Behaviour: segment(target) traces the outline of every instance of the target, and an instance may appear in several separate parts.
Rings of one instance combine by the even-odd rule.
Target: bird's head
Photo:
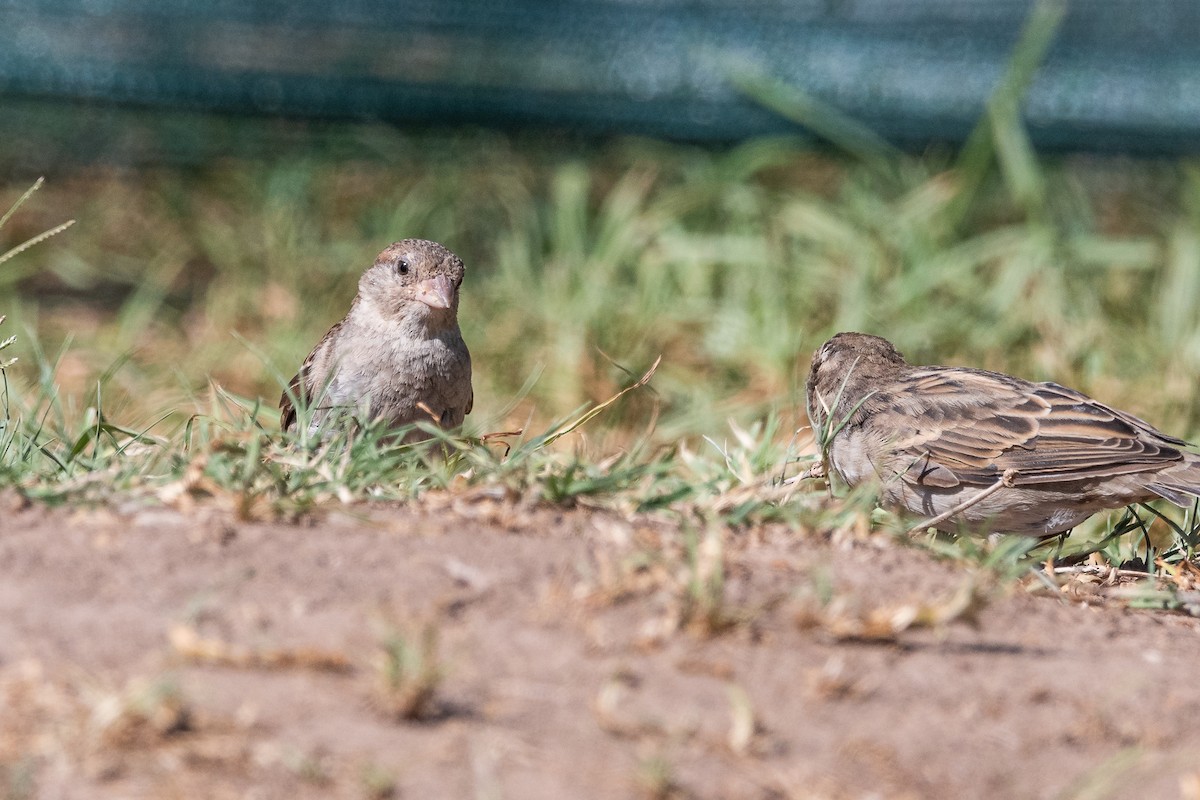
[[[840,380],[852,372],[857,375],[873,376],[890,373],[907,365],[904,358],[889,341],[881,337],[854,332],[843,332],[835,335],[825,342],[815,353],[812,361],[810,375],[814,377],[837,376]]]
[[[374,305],[383,316],[423,322],[431,327],[445,327],[456,323],[460,287],[465,271],[463,263],[454,253],[436,242],[418,239],[405,239],[391,245],[380,253],[372,267],[363,274],[359,286],[360,297]]]
[[[907,366],[903,357],[889,341],[880,337],[853,332],[838,333],[824,343],[814,354],[807,383],[807,396],[809,416],[815,427],[822,424],[835,404],[847,409],[855,408],[871,391],[877,388],[878,381],[892,377]]]

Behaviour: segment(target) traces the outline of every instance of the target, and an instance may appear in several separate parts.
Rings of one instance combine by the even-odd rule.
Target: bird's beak
[[[439,275],[433,278],[422,281],[416,285],[416,299],[433,309],[447,309],[452,307],[456,292],[454,285],[446,275]]]

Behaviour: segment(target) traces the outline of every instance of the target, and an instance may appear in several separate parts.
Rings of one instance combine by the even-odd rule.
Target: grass
[[[418,720],[428,717],[434,712],[436,703],[435,695],[444,675],[444,669],[438,660],[437,651],[438,630],[433,623],[427,623],[417,631],[403,632],[397,629],[388,629],[381,638],[380,653],[376,669],[377,677],[375,700],[384,714],[397,721]]]
[[[53,354],[69,336],[90,346],[66,350],[56,380],[73,395],[89,394],[111,364],[127,360],[106,384],[107,404],[125,419],[191,411],[210,378],[236,394],[274,399],[302,356],[348,305],[358,275],[385,242],[417,232],[451,243],[469,263],[461,318],[478,370],[476,430],[521,427],[532,412],[543,424],[588,400],[600,402],[662,355],[653,395],[630,399],[604,423],[639,428],[654,400],[660,404],[660,439],[711,431],[727,414],[751,420],[772,407],[798,408],[806,356],[833,330],[864,328],[886,333],[916,360],[966,360],[1090,388],[1118,405],[1133,405],[1170,429],[1195,429],[1191,387],[1179,380],[1152,397],[1136,397],[1139,381],[1195,367],[1200,357],[1196,319],[1186,306],[1195,175],[1184,165],[1147,164],[1116,171],[1104,186],[1089,186],[1088,165],[1054,165],[1045,172],[1047,219],[1029,219],[993,182],[961,233],[947,223],[960,191],[950,156],[902,157],[897,179],[775,139],[717,152],[643,142],[592,145],[590,153],[551,144],[514,153],[511,140],[478,136],[441,140],[393,135],[393,153],[376,164],[321,163],[317,158],[219,164],[198,171],[76,175],[50,185],[15,237],[73,213],[89,224],[6,265],[4,302],[16,331],[34,326],[38,335],[20,343],[29,357],[36,341]]]
[[[53,180],[0,227],[0,249],[19,252],[0,266],[0,308],[8,313],[3,392],[0,481],[44,501],[222,502],[244,518],[300,513],[330,501],[410,500],[428,491],[466,491],[554,504],[602,504],[631,513],[669,513],[741,525],[776,520],[831,528],[865,520],[860,504],[831,505],[816,492],[783,483],[816,455],[804,414],[802,385],[809,355],[831,332],[853,328],[887,335],[914,361],[969,364],[1072,385],[1182,436],[1200,434],[1200,404],[1193,376],[1200,367],[1200,318],[1195,281],[1200,273],[1200,173],[1192,163],[1033,156],[1012,100],[1029,75],[1018,61],[964,152],[897,153],[842,120],[822,130],[855,141],[845,157],[781,137],[715,150],[640,140],[585,141],[470,131],[403,132],[351,125],[263,159],[230,158],[193,167],[81,168]],[[444,240],[469,264],[460,318],[475,361],[476,409],[462,435],[399,448],[371,428],[317,446],[294,447],[277,433],[275,399],[305,352],[346,309],[359,273],[386,243],[410,234]],[[1113,564],[1130,560],[1151,541],[1169,565],[1194,557],[1195,512],[1165,520],[1150,515],[1101,550]],[[70,216],[82,221],[67,234],[28,249]],[[776,91],[770,101],[810,115],[821,111]],[[1103,516],[1080,541],[1104,538]]]
[[[133,682],[122,691],[97,691],[90,701],[91,711],[89,725],[90,733],[107,747],[134,748],[146,746],[149,741],[187,732],[191,726],[189,706],[180,689],[169,677],[160,677],[154,680],[142,680]]]

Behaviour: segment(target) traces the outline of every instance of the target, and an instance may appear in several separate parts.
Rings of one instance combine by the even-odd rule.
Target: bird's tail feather
[[[1147,485],[1149,489],[1170,502],[1182,508],[1188,508],[1192,506],[1196,498],[1200,496],[1200,489],[1193,487],[1187,488],[1161,482],[1154,482]]]
[[[1185,462],[1157,474],[1155,481],[1147,484],[1147,488],[1174,504],[1186,508],[1192,506],[1200,494],[1200,455],[1185,453]]]

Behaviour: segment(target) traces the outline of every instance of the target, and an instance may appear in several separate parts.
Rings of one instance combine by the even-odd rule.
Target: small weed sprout
[[[727,688],[731,711],[731,725],[727,740],[727,744],[732,752],[738,755],[745,755],[749,753],[756,735],[760,730],[749,695],[744,688],[735,684],[730,684]]]
[[[420,720],[430,717],[434,709],[435,694],[444,676],[444,671],[437,657],[438,641],[437,628],[431,623],[425,623],[415,635],[393,628],[385,632],[380,645],[381,649],[376,665],[378,684],[378,698],[384,712],[396,720]]]
[[[672,798],[681,796],[673,767],[666,757],[660,754],[643,759],[638,765],[637,772],[637,785],[641,791],[639,796],[647,800],[668,800]]]
[[[0,340],[0,384],[4,396],[0,400],[0,466],[0,474],[9,470],[9,463],[16,467],[18,472],[30,464],[44,420],[38,426],[32,434],[21,430],[20,420],[14,420],[11,405],[10,390],[7,369],[17,361],[16,357],[5,357],[3,351],[12,346],[16,340],[16,335],[10,335]],[[0,264],[4,263],[37,244],[65,230],[75,223],[70,220],[30,238],[0,254]],[[42,186],[44,179],[40,178],[0,217],[0,230],[22,205]],[[0,325],[8,318],[0,313]]]
[[[99,696],[92,705],[91,724],[99,742],[110,747],[131,748],[141,746],[192,729],[192,711],[178,683],[170,677],[160,677],[152,680],[139,680],[132,682],[122,691],[105,693]]]
[[[11,764],[0,761],[0,796],[10,800],[33,800],[38,797],[36,779],[36,767],[32,757]]]
[[[398,790],[396,777],[392,772],[381,766],[372,762],[364,765],[360,771],[360,782],[365,800],[388,800],[397,796]]]
[[[721,529],[711,525],[701,540],[693,532],[687,535],[686,571],[679,615],[680,625],[702,636],[715,635],[729,628],[735,621],[726,606],[725,595],[725,560]]]
[[[65,230],[74,224],[74,220],[70,220],[55,227],[43,232],[0,254],[0,265],[35,245]],[[35,182],[0,218],[0,230],[4,226],[17,210],[42,186],[44,179],[39,177]],[[3,372],[16,361],[16,357],[11,357],[6,360],[0,354],[0,375],[4,377],[6,406],[7,412],[7,375]],[[0,341],[0,352],[9,347],[16,341],[16,335],[11,335]],[[7,319],[6,315],[0,315],[0,325]]]

